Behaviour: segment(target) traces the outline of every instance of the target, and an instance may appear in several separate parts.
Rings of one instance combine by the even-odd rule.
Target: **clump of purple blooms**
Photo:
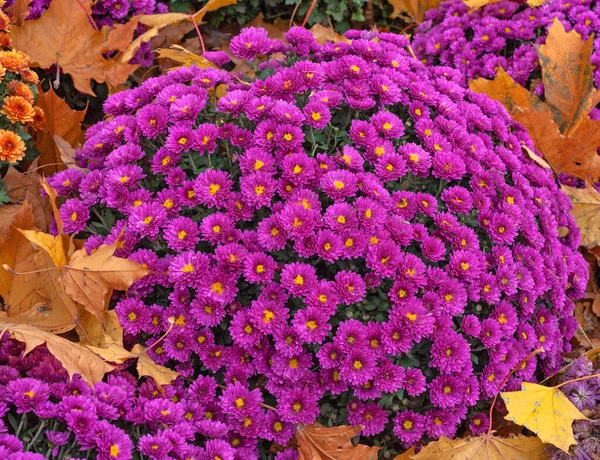
[[[595,35],[592,59],[596,84],[600,87],[600,50],[598,33],[600,29],[600,3],[592,0],[580,0],[572,2],[548,0],[538,7],[533,8],[524,2],[504,1],[488,5],[476,10],[470,10],[462,0],[449,0],[441,3],[439,7],[426,13],[424,22],[418,26],[413,42],[414,51],[419,58],[430,64],[447,65],[459,70],[465,80],[481,77],[491,79],[496,75],[498,68],[503,68],[516,82],[530,89],[539,96],[544,95],[539,62],[535,46],[544,43],[549,29],[556,17],[560,20],[567,31],[574,30],[586,41],[590,35]]]
[[[600,3],[589,0],[566,2],[558,0],[548,0],[538,7],[533,8],[524,2],[504,1],[488,5],[476,10],[470,10],[462,0],[449,0],[441,3],[440,7],[427,11],[424,23],[419,25],[412,44],[416,55],[426,63],[450,66],[460,71],[463,76],[461,84],[480,77],[493,79],[501,67],[517,82],[542,98],[544,89],[536,46],[545,43],[548,31],[555,18],[560,20],[566,31],[575,30],[585,40],[594,35],[594,51],[591,58],[596,87],[600,85]],[[574,187],[585,188],[585,181],[566,174],[559,174],[559,182]],[[589,115],[593,119],[600,119],[600,109],[594,108]],[[600,177],[591,177],[592,184],[600,191]]]
[[[92,17],[99,28],[116,24],[121,24],[126,22],[133,17],[139,15],[146,15],[168,13],[168,8],[166,4],[157,2],[157,0],[96,0],[92,7]],[[143,43],[130,61],[131,64],[138,64],[144,67],[148,67],[152,65],[154,58],[153,52],[150,43]],[[29,6],[29,14],[26,19],[29,20],[35,20],[41,17],[44,12],[50,7],[52,0],[32,0]],[[146,27],[140,24],[135,32],[136,36],[146,31]],[[10,6],[15,0],[10,0],[6,2],[6,6]],[[73,7],[79,7],[77,4]]]
[[[87,236],[86,249],[90,254],[102,244],[119,244],[118,255],[148,266],[153,273],[138,281],[114,307],[130,343],[153,344],[169,327],[168,317],[175,317],[174,329],[149,354],[156,361],[199,383],[212,378],[226,389],[212,401],[223,431],[240,437],[226,458],[245,458],[238,449],[258,449],[272,441],[285,445],[299,422],[364,425],[362,434],[375,442],[393,433],[398,441],[386,444],[396,450],[443,436],[453,437],[462,426],[480,426],[490,398],[502,389],[508,390],[558,371],[577,325],[573,301],[583,294],[588,276],[587,264],[578,252],[579,231],[569,211],[571,204],[550,173],[523,154],[522,145],[534,147],[523,126],[513,122],[501,104],[463,88],[461,73],[446,67],[428,67],[407,53],[408,39],[395,34],[357,31],[345,33],[350,42],[319,45],[307,30],[295,26],[285,35],[289,45],[269,39],[264,29],[246,28],[230,43],[231,52],[256,64],[255,79],[217,69],[182,68],[111,96],[104,105],[107,119],[91,127],[76,162],[89,173],[70,168],[48,179],[65,202],[61,209],[65,231]],[[546,352],[532,359],[500,388],[501,381],[526,355],[542,345]],[[227,93],[216,100],[215,88],[227,83]],[[215,427],[210,427],[216,439],[230,441]],[[258,54],[270,58],[256,65]],[[284,51],[283,60],[269,55]],[[261,402],[276,408],[265,412]]]
[[[568,454],[553,446],[547,444],[546,448],[550,460],[564,460],[571,459],[584,460],[600,458],[600,377],[591,378],[567,384],[561,389],[574,405],[591,420],[581,420],[573,422],[573,429],[577,445],[572,446]],[[573,362],[559,380],[560,383],[575,379],[600,373],[600,360],[596,358],[595,363],[589,360],[586,356],[582,356]]]

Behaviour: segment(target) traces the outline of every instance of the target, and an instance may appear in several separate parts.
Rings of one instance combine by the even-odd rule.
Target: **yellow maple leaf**
[[[508,411],[505,419],[525,427],[536,434],[542,441],[551,444],[568,453],[570,446],[576,444],[572,428],[573,420],[587,420],[587,417],[582,414],[557,387],[547,387],[533,383],[523,382],[522,391],[510,392],[502,392],[501,396],[505,403]]]
[[[171,13],[148,15],[144,15],[140,18],[140,22],[150,28],[132,41],[128,48],[124,52],[121,58],[121,62],[125,63],[130,61],[142,44],[147,42],[159,34],[160,31],[166,27],[179,24],[183,21],[188,21],[192,19],[199,24],[207,13],[229,5],[235,4],[238,0],[209,0],[198,12],[192,15],[181,13]]]
[[[157,364],[150,358],[146,352],[146,348],[140,344],[136,344],[131,351],[132,355],[137,358],[137,369],[139,376],[147,376],[153,378],[159,387],[165,385],[169,384],[181,374],[177,372]]]
[[[543,445],[539,438],[520,435],[512,438],[497,438],[492,434],[473,437],[450,439],[442,436],[439,440],[433,442],[424,447],[418,454],[409,458],[416,460],[436,460],[440,459],[471,460],[542,460],[547,458]]]
[[[105,297],[109,289],[126,290],[137,280],[150,273],[150,270],[135,262],[130,260],[114,256],[119,241],[110,246],[102,246],[88,256],[84,248],[74,252],[59,279],[60,284],[68,295],[96,317],[98,321],[103,322],[106,309]]]
[[[0,325],[1,330],[8,330],[14,339],[26,344],[25,354],[29,353],[32,349],[45,343],[50,353],[56,357],[67,371],[70,377],[77,374],[92,387],[96,383],[101,381],[106,373],[112,371],[114,367],[106,362],[86,347],[56,335],[26,324],[18,324],[2,322]]]

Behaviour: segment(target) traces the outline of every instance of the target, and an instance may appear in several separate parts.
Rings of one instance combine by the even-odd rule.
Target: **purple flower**
[[[420,440],[425,432],[425,417],[418,413],[408,410],[409,411],[398,412],[394,419],[394,423],[393,432],[405,446],[411,446],[417,444]]]
[[[283,420],[287,422],[293,423],[312,424],[320,412],[316,396],[307,389],[294,388],[286,392],[279,400],[278,410]]]
[[[253,60],[258,54],[268,54],[270,50],[270,40],[266,30],[261,28],[249,27],[241,30],[240,34],[232,39],[229,47],[231,52],[237,57],[241,59]]]
[[[31,378],[19,378],[19,379],[8,382],[6,389],[6,398],[17,408],[17,412],[20,413],[29,412],[35,409],[37,405],[45,402],[48,398],[50,394],[50,389],[47,384],[39,380]]]

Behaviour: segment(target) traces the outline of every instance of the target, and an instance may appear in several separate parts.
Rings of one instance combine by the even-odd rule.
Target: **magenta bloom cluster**
[[[461,75],[453,69],[429,67],[409,55],[405,37],[387,33],[347,32],[349,43],[319,45],[308,31],[294,27],[285,35],[289,45],[269,39],[265,30],[248,28],[232,40],[230,50],[245,60],[284,51],[284,60],[273,57],[257,66],[256,77],[234,76],[219,69],[182,68],[110,97],[105,104],[107,119],[90,128],[76,161],[90,172],[71,169],[56,174],[49,181],[65,201],[60,210],[65,231],[89,236],[85,247],[90,253],[102,244],[119,244],[118,254],[144,264],[154,272],[136,283],[115,307],[129,340],[149,345],[168,330],[168,317],[176,318],[172,332],[149,352],[155,361],[200,381],[211,375],[226,389],[213,401],[228,432],[241,435],[245,446],[264,446],[264,440],[285,444],[293,435],[295,424],[322,423],[364,425],[363,436],[396,436],[395,448],[454,434],[482,410],[509,372],[533,350],[543,345],[545,352],[527,362],[505,385],[509,389],[557,371],[576,327],[573,300],[582,296],[588,277],[587,265],[578,251],[579,231],[569,211],[571,205],[550,174],[522,153],[522,145],[534,146],[523,127],[513,122],[500,104],[463,88]],[[215,87],[228,83],[228,93],[215,100]]]
[[[470,10],[462,0],[449,0],[441,3],[440,7],[428,11],[424,21],[417,29],[413,44],[416,55],[428,64],[445,65],[458,69],[463,76],[462,83],[482,77],[493,80],[499,68],[503,69],[518,83],[527,88],[539,97],[543,97],[544,89],[536,46],[545,43],[549,28],[555,19],[559,19],[567,31],[574,30],[585,40],[594,34],[594,51],[591,57],[596,87],[600,85],[600,49],[598,36],[600,31],[600,4],[590,0],[571,2],[548,0],[538,7],[532,8],[528,4],[509,1],[495,3],[476,10]],[[559,181],[568,186],[584,188],[585,182],[570,175],[560,174]],[[600,119],[600,110],[593,108],[589,116],[593,119]],[[600,190],[600,180],[596,177],[589,177],[594,186]]]
[[[98,460],[130,460],[134,458],[197,460],[245,460],[258,458],[256,447],[248,438],[231,430],[226,421],[227,407],[218,403],[222,397],[213,376],[200,377],[191,384],[179,380],[171,385],[159,389],[151,378],[144,383],[127,371],[113,372],[92,388],[77,376],[70,381],[67,372],[45,347],[39,347],[24,357],[24,345],[9,339],[5,336],[0,342],[0,458],[14,460],[73,459],[94,458]],[[289,450],[277,455],[276,460],[298,460],[294,452]],[[270,414],[268,419],[271,424],[280,423],[287,433],[294,428]],[[248,398],[248,405],[257,402]],[[239,394],[237,401],[247,396]]]
[[[529,88],[538,95],[543,94],[539,61],[535,46],[544,43],[550,27],[555,19],[559,19],[567,31],[574,30],[585,40],[591,35],[595,36],[592,64],[596,70],[600,65],[600,48],[598,44],[600,28],[600,4],[591,0],[580,0],[572,2],[549,0],[534,8],[523,2],[505,1],[488,5],[476,10],[470,10],[462,0],[449,0],[441,3],[440,7],[427,11],[424,22],[418,26],[413,45],[415,52],[419,58],[430,64],[448,65],[460,71],[466,80],[480,78],[494,78],[498,68],[503,68],[518,83]],[[600,85],[600,72],[594,71],[596,86]]]
[[[164,13],[168,13],[168,7],[164,3],[160,3],[155,0],[98,0],[94,2],[92,9],[92,17],[98,27],[109,26],[126,22],[134,16]],[[141,47],[130,61],[133,64],[139,64],[145,67],[151,66],[154,58],[150,43],[142,43]],[[50,7],[52,0],[32,0],[29,4],[29,14],[26,19],[31,20],[39,19],[46,10]],[[136,34],[141,34],[146,30],[145,26],[139,24]],[[6,6],[12,5],[15,0],[7,0]]]

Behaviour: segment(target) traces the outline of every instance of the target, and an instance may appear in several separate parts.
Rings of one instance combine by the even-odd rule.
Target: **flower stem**
[[[487,433],[488,437],[490,435],[492,428],[492,422],[493,410],[496,404],[497,398],[500,393],[502,388],[508,379],[524,364],[528,361],[534,356],[545,351],[542,346],[531,353],[524,359],[514,368],[513,368],[509,374],[507,374],[501,382],[498,388],[499,388],[492,402],[489,412],[489,425]]]
[[[46,421],[42,421],[37,431],[32,439],[28,444],[26,448],[28,450],[34,445],[36,440],[37,440],[43,429],[44,429],[48,422]]]

